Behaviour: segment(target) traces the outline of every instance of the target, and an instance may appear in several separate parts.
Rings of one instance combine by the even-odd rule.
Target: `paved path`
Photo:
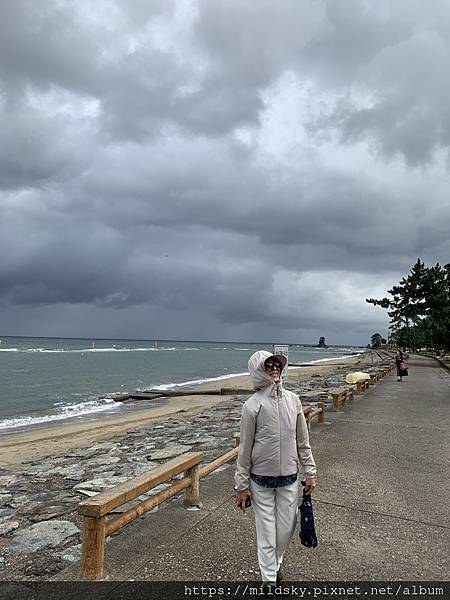
[[[393,373],[359,397],[342,412],[327,414],[327,423],[321,426],[314,424],[311,441],[319,472],[319,486],[315,494],[315,511],[319,545],[315,550],[302,547],[296,534],[288,549],[284,567],[287,580],[448,580],[450,513],[448,416],[450,400],[450,373],[431,359],[413,357],[410,361],[410,376],[399,383]],[[210,476],[202,482],[203,510],[191,512],[184,509],[178,499],[162,505],[158,512],[144,516],[111,538],[106,545],[105,571],[108,581],[129,580],[165,581],[174,580],[259,580],[253,515],[251,509],[244,515],[233,506],[232,479],[234,466]],[[78,579],[79,569],[74,567],[59,574],[55,579]]]

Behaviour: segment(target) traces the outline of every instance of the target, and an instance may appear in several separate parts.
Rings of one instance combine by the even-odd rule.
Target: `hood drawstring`
[[[281,381],[277,382],[272,383],[272,388],[270,392],[270,396],[275,399],[279,399],[282,397],[283,393],[283,389]]]

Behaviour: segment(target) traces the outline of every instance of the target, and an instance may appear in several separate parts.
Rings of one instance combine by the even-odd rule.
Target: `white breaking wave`
[[[216,381],[224,380],[241,376],[244,376],[250,374],[247,372],[240,372],[242,373],[237,373],[218,376],[209,378],[199,379],[187,381],[180,383],[172,383],[143,388],[140,391],[147,389],[157,390],[162,391],[166,391],[170,389],[195,385]]]
[[[201,379],[192,380],[179,383],[171,383],[152,386],[148,386],[144,388],[141,388],[137,391],[144,391],[147,389],[166,391],[174,388],[192,386],[210,382],[231,379],[237,377],[249,375],[249,372],[239,372],[241,373],[236,373]],[[303,362],[303,364],[312,364],[326,362],[330,362],[346,358],[350,358],[357,355],[344,355],[331,358],[327,358]]]
[[[113,406],[123,404],[114,400],[111,398],[98,399],[91,400],[77,404],[63,405],[54,405],[57,409],[54,414],[31,417],[18,417],[7,419],[0,421],[0,430],[24,427],[50,422],[65,420],[72,418],[113,409]]]
[[[177,351],[198,351],[199,348],[190,347],[188,348],[164,347],[157,347],[159,348],[151,347],[127,348],[108,347],[110,348],[95,348],[73,349],[67,349],[59,348],[55,349],[35,348],[0,348],[0,351],[5,352],[37,353],[89,353],[122,352],[144,352]]]
[[[354,354],[350,355],[344,355],[332,358],[327,358],[314,360],[308,361],[303,362],[302,364],[311,364],[327,362],[331,362],[336,360],[340,360],[346,358],[351,358],[355,356],[357,356],[357,354]]]

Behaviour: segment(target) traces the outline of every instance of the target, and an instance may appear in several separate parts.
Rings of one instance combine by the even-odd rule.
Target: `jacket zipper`
[[[279,473],[281,477],[281,466],[282,462],[281,455],[282,447],[281,430],[280,409],[280,400],[281,399],[277,398],[277,412],[278,416],[279,436]]]

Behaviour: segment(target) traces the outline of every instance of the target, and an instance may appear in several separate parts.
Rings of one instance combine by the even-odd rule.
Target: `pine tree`
[[[399,346],[408,347],[415,349],[424,345],[432,349],[450,349],[450,263],[442,267],[438,263],[433,267],[427,267],[419,258],[412,268],[410,274],[389,290],[390,298],[372,299],[366,299],[367,302],[388,309],[393,339]]]

